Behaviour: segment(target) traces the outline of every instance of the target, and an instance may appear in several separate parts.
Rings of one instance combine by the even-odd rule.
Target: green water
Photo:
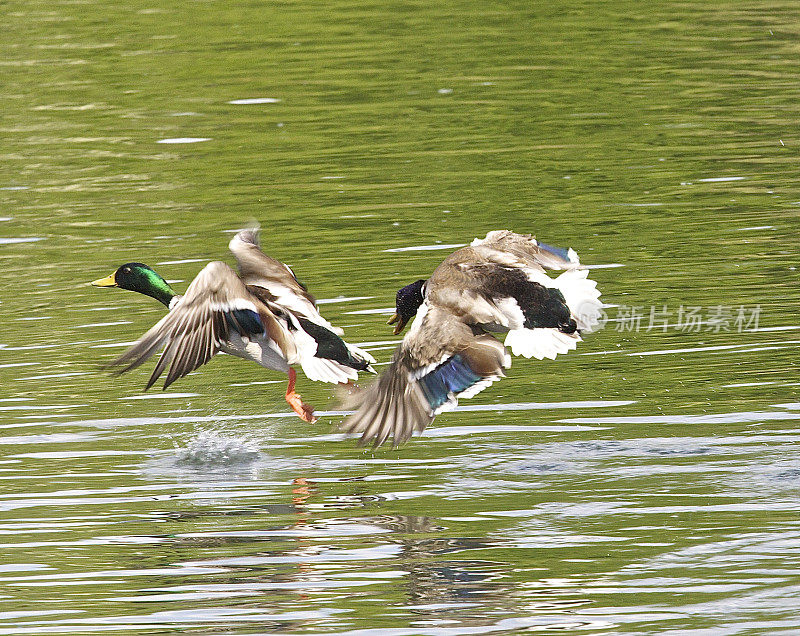
[[[0,446],[0,635],[71,633],[324,634],[448,635],[501,633],[652,634],[794,634],[800,631],[800,479],[797,347],[800,340],[797,44],[800,12],[795,2],[398,3],[73,2],[4,2],[0,40]],[[396,451],[363,452],[330,431],[336,414],[309,425],[287,414],[282,375],[224,357],[148,399],[141,399],[149,368],[114,379],[98,369],[161,317],[164,308],[144,296],[87,286],[127,260],[147,261],[182,291],[207,260],[227,259],[228,233],[252,219],[262,222],[264,249],[289,264],[323,303],[323,314],[385,363],[396,341],[384,321],[396,289],[431,272],[450,249],[391,251],[400,248],[462,244],[493,229],[510,228],[577,249],[609,303],[607,327],[556,361],[515,360],[509,377],[435,422],[425,435]],[[330,387],[300,379],[299,391],[322,412],[336,408]],[[736,313],[758,321],[739,331]],[[689,310],[704,321],[686,330]],[[728,322],[712,322],[718,306]]]

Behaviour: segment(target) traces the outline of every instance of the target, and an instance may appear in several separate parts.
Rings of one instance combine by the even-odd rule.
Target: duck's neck
[[[155,299],[163,304],[170,310],[174,304],[173,300],[178,297],[166,281],[153,271],[152,275],[148,276],[148,286],[136,289],[138,291]]]
[[[169,309],[171,309],[173,305],[173,300],[177,296],[171,291],[165,291],[160,289],[158,290],[153,290],[153,292],[142,292],[154,298],[163,304]]]

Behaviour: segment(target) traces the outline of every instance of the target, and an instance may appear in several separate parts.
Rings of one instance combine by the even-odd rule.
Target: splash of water
[[[176,462],[181,465],[197,467],[202,466],[228,466],[250,463],[260,458],[260,452],[256,442],[245,437],[225,435],[215,431],[202,431],[189,440],[185,447],[176,446]]]

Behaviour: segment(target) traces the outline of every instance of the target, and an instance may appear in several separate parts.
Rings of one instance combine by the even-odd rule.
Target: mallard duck
[[[397,335],[413,317],[411,328],[393,355],[392,361],[374,384],[350,397],[346,406],[356,411],[340,425],[344,432],[361,433],[360,446],[372,441],[376,448],[392,436],[394,447],[426,428],[438,413],[455,407],[459,398],[470,398],[503,377],[512,362],[506,347],[516,356],[552,359],[575,348],[582,334],[597,326],[602,306],[595,282],[587,278],[588,270],[581,267],[576,252],[543,244],[531,236],[504,231],[494,231],[449,255],[427,280],[418,280],[397,291],[396,312],[389,322]],[[505,346],[488,332],[505,333]],[[545,270],[567,270],[554,279]]]
[[[112,275],[91,283],[100,287],[118,287],[151,296],[171,310],[129,349],[108,366],[123,366],[119,373],[136,368],[165,346],[145,389],[149,389],[168,368],[164,388],[208,362],[215,354],[222,352],[253,361],[266,368],[287,373],[289,377],[285,398],[292,408],[304,421],[315,422],[312,410],[295,391],[296,373],[291,365],[299,364],[309,379],[333,383],[345,383],[358,378],[358,371],[372,371],[373,356],[342,340],[342,331],[323,318],[317,309],[315,299],[288,266],[264,254],[259,247],[257,228],[238,232],[228,245],[238,263],[239,275],[224,262],[210,262],[193,280],[183,296],[178,296],[164,279],[145,264],[132,262],[122,265]]]

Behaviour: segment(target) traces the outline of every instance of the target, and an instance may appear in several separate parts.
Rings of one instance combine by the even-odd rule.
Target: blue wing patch
[[[257,312],[247,309],[234,309],[223,313],[225,321],[227,327],[243,336],[249,336],[262,334],[266,331]]]
[[[538,247],[569,263],[571,260],[569,256],[569,249],[561,248],[549,245],[537,240]]]
[[[429,404],[434,411],[448,401],[451,394],[458,394],[482,380],[482,376],[476,374],[461,356],[456,354],[426,375],[421,377],[418,381]]]

